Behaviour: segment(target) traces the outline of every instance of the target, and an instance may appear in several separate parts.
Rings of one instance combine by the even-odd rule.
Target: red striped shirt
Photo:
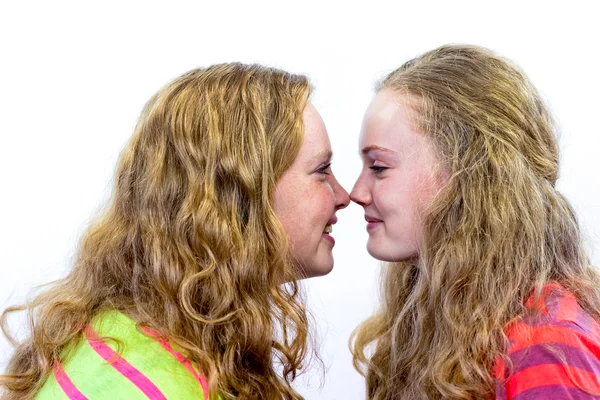
[[[511,343],[508,352],[512,365],[512,369],[505,365],[503,360],[498,360],[493,372],[498,381],[496,388],[496,400],[510,400],[566,399],[581,400],[600,399],[600,328],[597,322],[579,306],[575,297],[557,284],[549,284],[544,289],[542,297],[535,303],[530,299],[526,305],[533,311],[525,317],[509,326],[506,332]]]

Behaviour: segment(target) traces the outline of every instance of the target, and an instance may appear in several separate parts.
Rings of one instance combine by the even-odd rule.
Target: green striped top
[[[208,399],[208,386],[205,378],[201,375],[195,366],[169,343],[148,329],[143,333],[137,328],[135,322],[120,312],[111,311],[102,314],[84,331],[82,340],[77,344],[72,356],[55,366],[53,372],[33,399],[38,400],[62,399],[83,400],[151,399],[155,400],[174,399]],[[101,337],[109,337],[121,341],[123,347],[119,348],[116,342],[110,340],[102,341]]]

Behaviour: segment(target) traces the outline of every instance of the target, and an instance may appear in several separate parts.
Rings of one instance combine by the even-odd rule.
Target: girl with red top
[[[363,168],[350,197],[364,208],[369,236],[367,250],[376,258],[388,262],[384,268],[381,308],[354,331],[352,344],[355,365],[366,377],[368,399],[600,399],[600,291],[600,278],[586,257],[574,211],[556,188],[559,156],[554,124],[545,104],[528,78],[516,66],[488,50],[474,46],[446,45],[421,55],[392,72],[378,85],[376,94],[365,115],[359,145]]]

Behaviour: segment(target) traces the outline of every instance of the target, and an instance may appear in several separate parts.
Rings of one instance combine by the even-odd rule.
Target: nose
[[[366,205],[370,204],[371,200],[370,192],[367,187],[362,180],[362,173],[358,178],[350,194],[350,199],[354,202],[364,207]]]
[[[336,210],[339,210],[345,208],[349,205],[350,199],[348,192],[341,186],[337,180],[335,182],[335,192]]]

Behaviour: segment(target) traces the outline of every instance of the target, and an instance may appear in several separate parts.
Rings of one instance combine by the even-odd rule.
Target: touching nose
[[[347,207],[348,206],[350,201],[350,197],[348,193],[336,180],[336,190],[335,194],[336,206],[336,210],[342,209]]]
[[[352,201],[362,206],[364,206],[370,203],[370,196],[369,191],[365,184],[361,181],[362,174],[357,180],[349,196]]]

